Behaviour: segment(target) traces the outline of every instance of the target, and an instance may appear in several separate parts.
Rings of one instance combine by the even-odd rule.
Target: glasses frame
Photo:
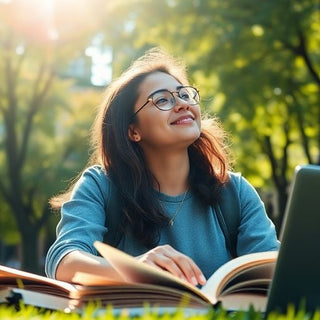
[[[180,99],[184,100],[179,94],[183,88],[191,88],[195,90],[196,91],[199,98],[199,101],[195,103],[192,104],[188,103],[191,105],[195,105],[199,104],[200,100],[200,96],[199,91],[198,89],[192,86],[180,86],[182,87],[178,87],[176,91],[172,91],[165,89],[161,89],[154,92],[148,97],[146,102],[140,107],[138,109],[133,115],[132,118],[133,118],[151,101],[153,105],[157,108],[162,111],[168,111],[172,109],[176,106],[177,100],[175,96],[174,97],[174,93],[176,93]],[[157,106],[153,101],[153,96],[160,92],[169,92],[172,96],[173,100],[173,104],[171,108],[169,109],[162,109]]]

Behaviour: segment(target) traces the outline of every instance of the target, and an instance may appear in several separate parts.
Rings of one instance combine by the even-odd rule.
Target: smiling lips
[[[185,115],[187,116],[183,116],[179,118],[170,124],[173,125],[189,124],[194,121],[194,117],[191,116],[191,115]]]

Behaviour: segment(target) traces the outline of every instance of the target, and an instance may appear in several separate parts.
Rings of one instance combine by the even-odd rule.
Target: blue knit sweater
[[[59,261],[68,253],[75,250],[85,251],[96,255],[98,254],[92,243],[97,240],[103,241],[106,233],[111,231],[112,221],[116,218],[112,216],[114,204],[110,202],[110,194],[114,189],[110,180],[100,166],[93,166],[85,170],[73,189],[71,199],[62,206],[61,213],[61,219],[57,226],[57,238],[47,253],[45,268],[48,276],[54,278]],[[194,260],[207,278],[219,267],[232,258],[226,247],[224,236],[215,214],[213,207],[202,205],[192,192],[188,192],[183,202],[181,209],[177,215],[173,226],[169,226],[161,229],[160,244],[169,244],[177,250],[187,255]],[[237,251],[238,255],[262,251],[277,250],[279,246],[274,226],[266,214],[264,206],[256,191],[244,177],[236,177],[236,173],[230,173],[230,178],[236,182],[240,201],[241,218],[237,243]],[[122,234],[120,242],[116,245],[119,249],[134,256],[140,255],[148,250],[130,234]],[[176,196],[169,196],[162,193],[158,193],[161,203],[169,217],[172,217],[182,201],[184,194]]]

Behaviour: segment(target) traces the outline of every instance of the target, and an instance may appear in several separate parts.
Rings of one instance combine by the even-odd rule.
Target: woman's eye
[[[155,102],[155,104],[160,106],[168,103],[168,98],[166,97],[158,97]]]
[[[186,92],[184,94],[183,92],[180,96],[181,98],[185,100],[189,100],[190,99],[190,95]]]

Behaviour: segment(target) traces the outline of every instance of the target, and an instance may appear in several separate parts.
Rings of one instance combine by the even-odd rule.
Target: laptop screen
[[[312,312],[320,308],[320,166],[312,165],[306,165],[296,167],[295,173],[286,208],[285,216],[280,236],[281,244],[272,282],[270,288],[267,306],[267,313],[274,311],[286,312],[288,304],[294,304],[296,312],[303,305],[307,311]]]

